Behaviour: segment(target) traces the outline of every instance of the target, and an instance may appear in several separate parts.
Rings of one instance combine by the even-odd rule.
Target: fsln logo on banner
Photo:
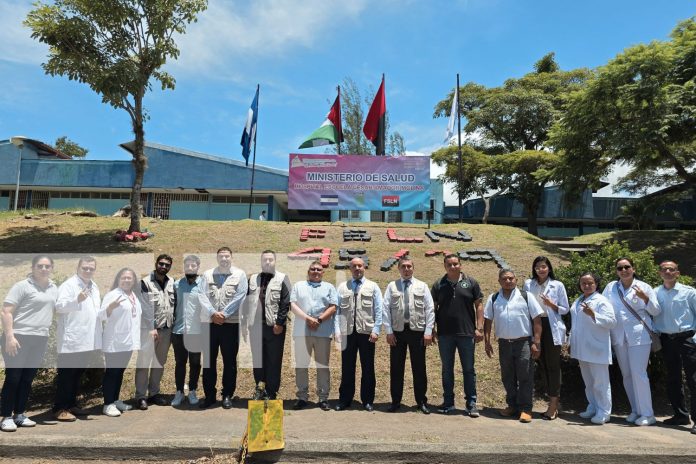
[[[382,206],[387,207],[398,207],[399,205],[399,196],[397,195],[386,195],[382,196]]]

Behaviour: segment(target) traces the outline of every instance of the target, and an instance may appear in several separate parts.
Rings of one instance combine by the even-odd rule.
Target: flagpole
[[[381,148],[382,146],[382,151],[381,155],[386,157],[386,130],[387,132],[386,121],[387,116],[386,113],[386,105],[385,108],[385,113],[384,117],[385,119],[384,130],[383,130],[381,135],[382,139]],[[383,97],[386,101],[386,89],[384,89],[385,74],[383,72],[382,77],[383,93]]]
[[[341,156],[341,149],[342,127],[342,114],[340,114],[339,117],[339,127],[337,145],[337,154]],[[340,110],[340,85],[337,86],[337,87],[339,106],[339,113],[343,113]]]
[[[459,223],[463,222],[462,194],[462,161],[461,138],[461,129],[460,106],[458,101],[459,93],[459,73],[457,73],[457,77],[456,94],[455,96],[457,104],[457,124],[458,146],[458,189],[459,211]]]
[[[254,142],[253,158],[250,191],[249,207],[248,214],[248,218],[251,219],[253,200],[254,180],[255,170],[256,144],[257,135],[258,129],[258,109],[259,107],[257,98],[256,113],[256,123],[254,131],[254,137],[253,144]],[[257,94],[260,98],[260,84],[257,84]],[[460,207],[460,217],[461,215],[461,205]]]

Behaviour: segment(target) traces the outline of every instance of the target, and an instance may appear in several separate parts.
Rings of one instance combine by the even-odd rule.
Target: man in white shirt
[[[427,402],[426,348],[432,344],[433,338],[432,333],[435,322],[434,305],[432,296],[427,285],[413,276],[414,266],[412,259],[404,256],[399,262],[400,279],[390,282],[385,291],[383,302],[383,320],[387,341],[390,346],[390,387],[392,403],[387,411],[395,412],[400,409],[402,400],[406,354],[410,351],[410,357],[415,398],[418,409],[425,414],[430,414]]]
[[[501,375],[506,394],[507,407],[499,412],[503,417],[511,417],[519,413],[519,422],[528,423],[533,419],[531,415],[534,383],[534,360],[541,355],[541,333],[542,327],[540,317],[543,312],[536,300],[516,288],[517,280],[514,271],[501,268],[498,279],[502,290],[489,296],[484,311],[484,335],[486,354],[492,358],[493,350],[491,342],[491,327],[495,323],[495,333],[498,340]]]
[[[86,414],[75,405],[81,377],[89,363],[95,350],[101,349],[101,324],[96,321],[101,302],[99,287],[93,280],[96,269],[96,261],[94,257],[86,256],[79,259],[75,275],[66,280],[59,288],[56,306],[57,318],[56,338],[58,357],[57,361],[58,367],[56,395],[53,411],[56,420],[68,422],[77,420],[75,416]]]
[[[657,299],[662,312],[653,318],[654,327],[660,334],[663,358],[667,372],[667,393],[674,410],[674,416],[663,421],[667,425],[690,425],[689,412],[686,408],[682,376],[682,369],[685,374],[686,382],[690,392],[690,411],[691,419],[696,423],[696,343],[694,339],[696,332],[696,291],[693,287],[681,284],[677,282],[680,273],[677,262],[669,260],[660,263],[660,275],[664,284],[655,288]],[[696,425],[691,428],[691,433],[696,434]]]

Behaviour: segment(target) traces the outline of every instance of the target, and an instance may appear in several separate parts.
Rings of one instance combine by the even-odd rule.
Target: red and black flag
[[[380,156],[385,156],[386,122],[386,112],[385,85],[384,74],[381,83],[374,100],[369,111],[363,128],[363,132],[367,138],[371,141],[376,148],[376,155]]]

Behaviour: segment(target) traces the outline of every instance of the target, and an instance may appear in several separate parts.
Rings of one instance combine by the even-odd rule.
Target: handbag
[[[651,352],[657,352],[661,350],[662,346],[660,336],[647,325],[646,323],[628,303],[621,292],[618,287],[618,281],[617,283],[616,290],[621,300],[624,305],[643,325],[648,332],[650,336],[651,340]]]

